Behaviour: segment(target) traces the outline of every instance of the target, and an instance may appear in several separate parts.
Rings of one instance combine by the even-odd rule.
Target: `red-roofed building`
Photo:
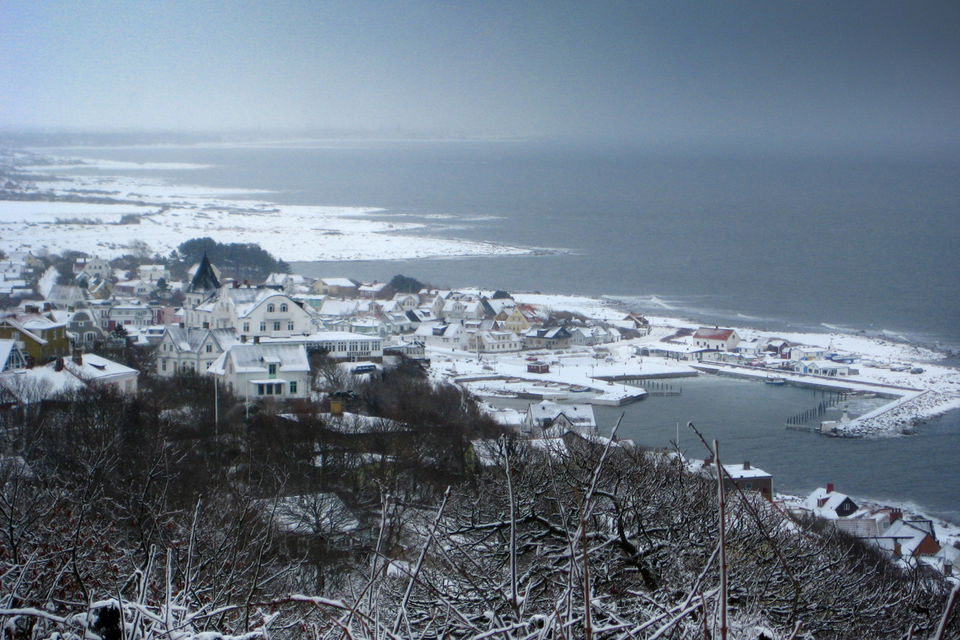
[[[731,329],[726,329],[701,327],[693,334],[692,338],[694,346],[700,349],[711,349],[723,351],[729,351],[735,348],[739,344],[741,340],[735,330]]]

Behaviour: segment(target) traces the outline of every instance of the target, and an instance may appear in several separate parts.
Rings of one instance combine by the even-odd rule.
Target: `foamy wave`
[[[856,333],[858,330],[848,327],[822,322],[819,325],[832,331],[843,333]]]
[[[71,169],[117,170],[121,171],[132,170],[194,170],[210,168],[212,165],[192,163],[170,162],[142,162],[144,163],[81,158],[53,158],[53,164],[24,166],[22,169],[35,172],[40,171]]]

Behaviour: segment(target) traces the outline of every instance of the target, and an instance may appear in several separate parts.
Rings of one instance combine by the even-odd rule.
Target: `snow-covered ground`
[[[23,181],[15,190],[18,196],[57,198],[57,202],[13,199],[0,202],[0,251],[44,250],[57,253],[68,249],[81,250],[109,259],[137,249],[166,255],[184,241],[198,237],[210,237],[219,242],[255,243],[287,261],[318,261],[407,259],[434,257],[514,255],[532,253],[534,249],[486,242],[430,237],[428,223],[378,220],[372,215],[382,210],[370,207],[310,206],[279,205],[250,197],[263,194],[242,189],[214,189],[200,186],[176,185],[156,178],[75,174],[32,182]],[[18,171],[39,176],[62,176],[77,168],[115,170],[188,170],[204,166],[175,163],[136,163],[58,159],[48,163],[17,167]]]
[[[623,404],[642,397],[646,393],[641,387],[609,381],[603,378],[614,377],[656,378],[683,375],[696,375],[696,371],[684,363],[635,356],[630,346],[620,353],[615,345],[605,345],[602,351],[587,347],[576,347],[560,351],[544,350],[482,356],[464,351],[431,349],[432,374],[436,379],[454,382],[463,386],[479,397],[538,397],[560,401],[613,405]],[[549,365],[549,373],[530,373],[526,367],[534,360]]]

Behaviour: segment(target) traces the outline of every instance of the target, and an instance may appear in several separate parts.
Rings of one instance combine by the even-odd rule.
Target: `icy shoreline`
[[[2,158],[7,182],[0,194],[0,251],[43,250],[54,253],[80,249],[107,259],[140,250],[165,255],[190,238],[209,237],[220,242],[255,243],[287,261],[326,261],[381,260],[540,254],[547,249],[429,236],[431,223],[380,219],[375,215],[384,209],[368,207],[280,205],[253,197],[263,192],[174,184],[162,179],[141,176],[76,174],[76,169],[96,169],[106,171],[180,171],[198,169],[205,165],[181,163],[138,163],[62,158],[42,158],[15,152]]]

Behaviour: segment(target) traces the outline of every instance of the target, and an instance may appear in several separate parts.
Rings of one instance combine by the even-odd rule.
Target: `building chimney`
[[[901,556],[902,552],[901,543],[898,541],[894,541],[894,548],[893,552],[896,558],[902,557]]]
[[[82,351],[78,348],[74,348],[72,355],[72,359],[75,364],[79,366],[83,365],[82,358]]]
[[[890,512],[890,523],[892,524],[898,520],[902,519],[903,514],[901,510],[895,509]]]
[[[178,327],[182,329],[185,328],[185,322],[180,322]]]
[[[58,357],[55,361],[54,370],[57,372],[63,371],[64,367],[64,362],[62,357]]]
[[[834,483],[830,482],[832,483],[827,483],[826,488],[827,493],[831,493],[834,492]]]
[[[745,461],[743,464],[743,469],[746,470],[750,470],[751,468],[750,463],[749,461]]]
[[[952,573],[953,565],[951,561],[945,558],[943,565],[943,575],[946,577],[951,577]]]

